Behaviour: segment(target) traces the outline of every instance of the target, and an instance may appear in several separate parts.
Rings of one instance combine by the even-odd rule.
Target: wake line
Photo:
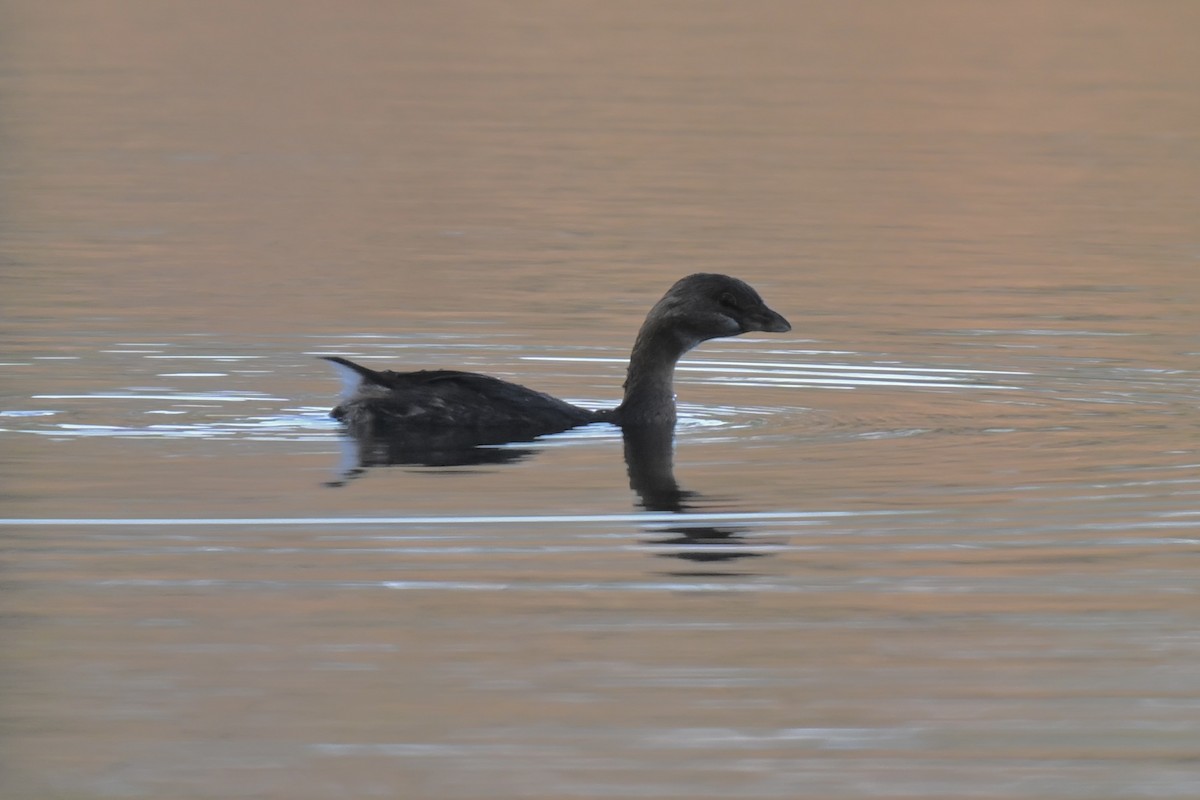
[[[664,512],[620,514],[531,515],[461,516],[343,517],[188,518],[0,518],[0,526],[63,526],[90,527],[113,526],[293,526],[420,525],[601,523],[625,522],[674,524],[707,522],[804,521],[834,518],[906,515],[924,513],[919,511],[897,510],[893,511],[856,511],[677,513]]]

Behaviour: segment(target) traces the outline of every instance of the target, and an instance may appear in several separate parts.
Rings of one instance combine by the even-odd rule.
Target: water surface
[[[1191,798],[1200,793],[1199,427],[1200,281],[1200,58],[1193,42],[1200,12],[1187,3],[924,3],[437,4],[414,9],[137,3],[5,4],[0,70],[2,282],[0,788],[10,797],[518,798],[701,797]],[[679,276],[704,269],[742,276],[794,324],[793,333],[709,342],[688,356],[677,375],[682,417],[674,444],[629,442],[607,424],[493,449],[473,464],[360,466],[326,413],[338,383],[317,355],[342,354],[372,365],[473,368],[597,407],[617,402],[631,338],[649,305]]]

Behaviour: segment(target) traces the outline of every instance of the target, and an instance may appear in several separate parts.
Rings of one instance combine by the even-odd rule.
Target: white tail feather
[[[343,364],[333,361],[329,361],[336,371],[341,383],[341,387],[339,397],[339,402],[345,402],[355,395],[358,391],[364,380],[364,376],[360,373],[352,368]]]

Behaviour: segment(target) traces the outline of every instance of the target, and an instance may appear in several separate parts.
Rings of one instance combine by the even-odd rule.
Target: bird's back
[[[531,436],[564,430],[596,420],[597,414],[553,397],[504,380],[476,373],[448,370],[434,370],[410,372],[374,371],[345,360],[330,358],[342,371],[347,384],[342,401],[330,414],[352,428],[365,433],[380,434],[392,430],[410,431],[448,429],[487,431],[519,431]]]

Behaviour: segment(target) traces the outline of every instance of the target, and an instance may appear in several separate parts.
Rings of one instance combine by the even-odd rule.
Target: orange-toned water
[[[1200,795],[1200,423],[1200,50],[1194,46],[1200,8],[1186,3],[486,3],[353,5],[84,3],[4,3],[0,55],[0,329],[0,796],[18,798],[313,798],[1190,798]],[[649,305],[679,276],[703,269],[742,276],[794,324],[792,333],[709,342],[687,356],[677,377],[682,416],[673,454],[629,455],[619,430],[602,424],[515,446],[479,465],[371,467],[361,473],[326,413],[338,384],[317,354],[341,353],[373,365],[473,368],[596,407],[617,402],[631,338]]]

